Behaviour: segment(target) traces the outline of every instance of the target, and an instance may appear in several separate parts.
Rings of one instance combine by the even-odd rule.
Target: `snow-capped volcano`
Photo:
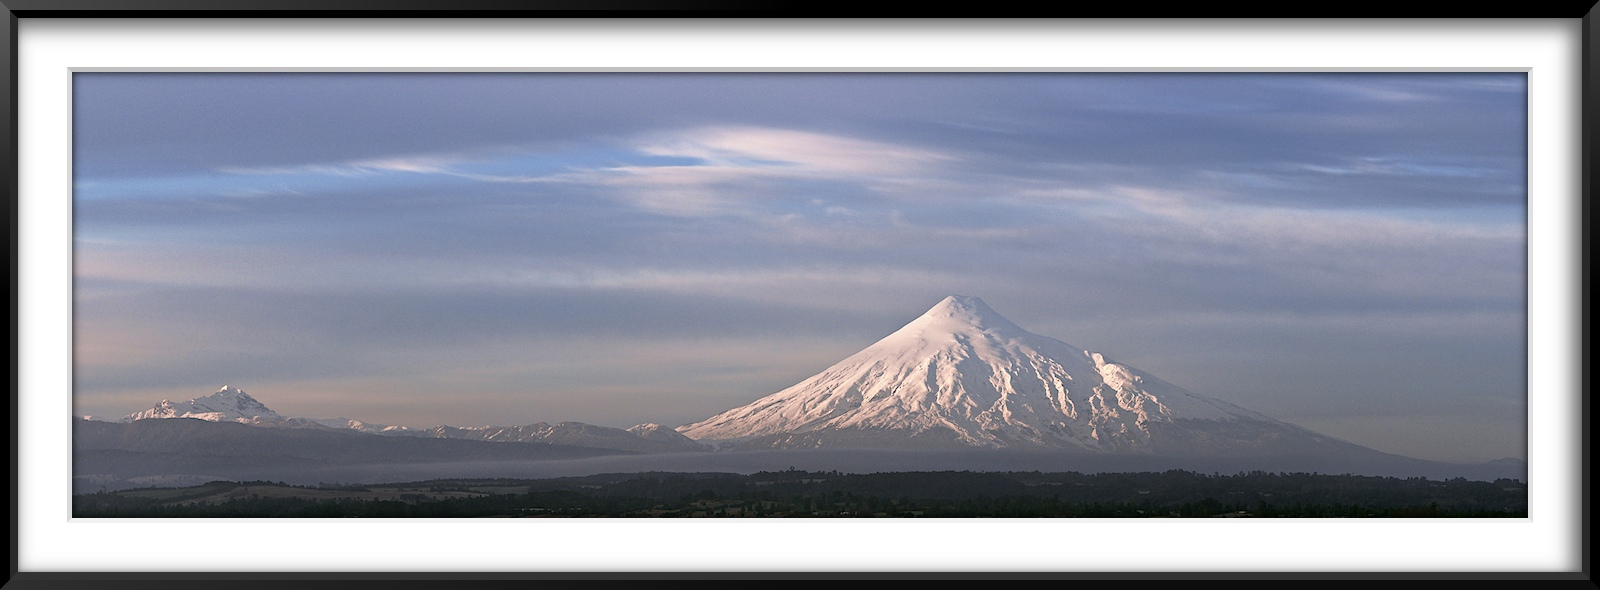
[[[151,409],[129,415],[120,421],[127,422],[145,419],[194,418],[212,421],[251,423],[267,421],[280,421],[286,419],[241,390],[226,385],[211,395],[175,403],[164,399]]]
[[[1067,448],[1093,451],[1191,453],[1292,448],[1299,453],[1308,445],[1355,445],[1320,435],[1219,400],[1202,397],[1097,353],[1023,330],[974,297],[952,295],[894,333],[812,377],[752,403],[676,429],[692,439],[741,448],[886,447],[913,448],[968,447],[1015,448]]]

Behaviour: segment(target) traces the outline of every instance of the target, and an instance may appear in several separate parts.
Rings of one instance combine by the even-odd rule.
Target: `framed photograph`
[[[140,574],[370,577],[763,575],[1183,576],[1366,575],[1587,579],[1583,199],[1587,189],[1586,20],[967,20],[78,18],[13,11],[16,211],[15,579],[110,579]],[[75,512],[74,493],[233,479],[311,485],[342,475],[260,459],[261,469],[139,470],[171,459],[148,445],[74,451],[74,440],[176,437],[163,427],[201,429],[218,457],[232,445],[372,444],[360,483],[620,472],[724,472],[1072,471],[1062,464],[947,459],[945,446],[1135,456],[1146,471],[1266,471],[1492,481],[1525,497],[1525,518],[1396,511],[1397,518],[1026,518],[995,511],[962,518],[106,518]],[[512,440],[561,445],[535,471],[416,468],[385,453],[463,452],[485,465],[515,462]],[[806,505],[807,516],[859,516],[861,508]],[[704,502],[676,516],[734,514]],[[1254,517],[1242,500],[1208,509]]]

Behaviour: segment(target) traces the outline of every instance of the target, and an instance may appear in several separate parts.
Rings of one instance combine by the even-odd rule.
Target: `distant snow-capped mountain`
[[[703,446],[672,428],[654,423],[645,423],[628,428],[627,431],[641,438],[678,445],[691,444],[698,446]]]
[[[240,389],[225,385],[215,393],[183,402],[162,401],[151,409],[131,414],[123,418],[121,422],[149,419],[194,418],[216,422],[237,422],[246,423],[282,421],[285,417],[270,409]]]
[[[425,432],[434,437],[504,442],[532,442],[648,453],[703,451],[710,448],[680,434],[675,438],[660,435],[654,429],[640,428],[648,425],[636,426],[626,430],[599,426],[576,422],[563,422],[552,424],[542,422],[524,426],[498,427],[486,426],[461,428],[440,426]]]
[[[406,426],[392,426],[339,417],[340,418],[306,418],[290,419],[312,423],[319,426],[337,429],[348,429],[367,433],[397,435],[425,435],[428,430]]]
[[[350,430],[378,435],[475,440],[494,442],[529,442],[645,453],[704,451],[709,447],[656,424],[642,424],[626,430],[574,422],[563,422],[553,425],[542,422],[524,426],[503,426],[454,427],[442,425],[427,429],[404,426],[391,426],[344,418],[316,418],[286,417],[272,410],[240,389],[225,386],[211,395],[176,403],[164,400],[151,409],[131,414],[120,421],[125,423],[151,419],[191,418],[215,422],[235,422],[260,427]]]
[[[1333,451],[1378,453],[1215,399],[1198,395],[1094,352],[1026,331],[999,314],[977,297],[949,296],[905,326],[872,345],[792,387],[676,430],[688,437],[724,448],[817,448],[840,447],[907,448],[1052,448],[1094,452],[1184,454],[1318,454]]]

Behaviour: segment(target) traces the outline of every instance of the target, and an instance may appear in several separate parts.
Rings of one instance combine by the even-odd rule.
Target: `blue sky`
[[[1102,353],[1192,390],[1385,451],[1437,459],[1524,457],[1526,392],[1526,84],[1524,73],[1353,74],[797,73],[76,73],[74,77],[75,401],[78,413],[115,416],[234,384],[285,414],[424,426],[580,421],[611,426],[689,423],[781,389],[876,341],[949,294],[976,295],[1026,329]]]

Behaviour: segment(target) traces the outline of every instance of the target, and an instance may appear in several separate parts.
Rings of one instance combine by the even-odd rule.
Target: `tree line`
[[[923,472],[853,474],[791,470],[750,474],[680,473],[617,474],[533,480],[433,480],[381,486],[398,492],[384,500],[356,497],[379,486],[301,486],[329,497],[313,498],[286,493],[242,495],[221,500],[208,500],[245,483],[213,482],[200,487],[163,490],[127,490],[73,496],[74,517],[443,518],[490,517],[918,517],[929,518],[1008,517],[1164,518],[1177,517],[1359,517],[1527,517],[1527,486],[1518,480],[1474,481],[1294,473],[1204,474],[1179,470],[1155,473]],[[248,482],[256,486],[296,487],[266,482]],[[459,492],[461,497],[438,497],[439,492]]]

